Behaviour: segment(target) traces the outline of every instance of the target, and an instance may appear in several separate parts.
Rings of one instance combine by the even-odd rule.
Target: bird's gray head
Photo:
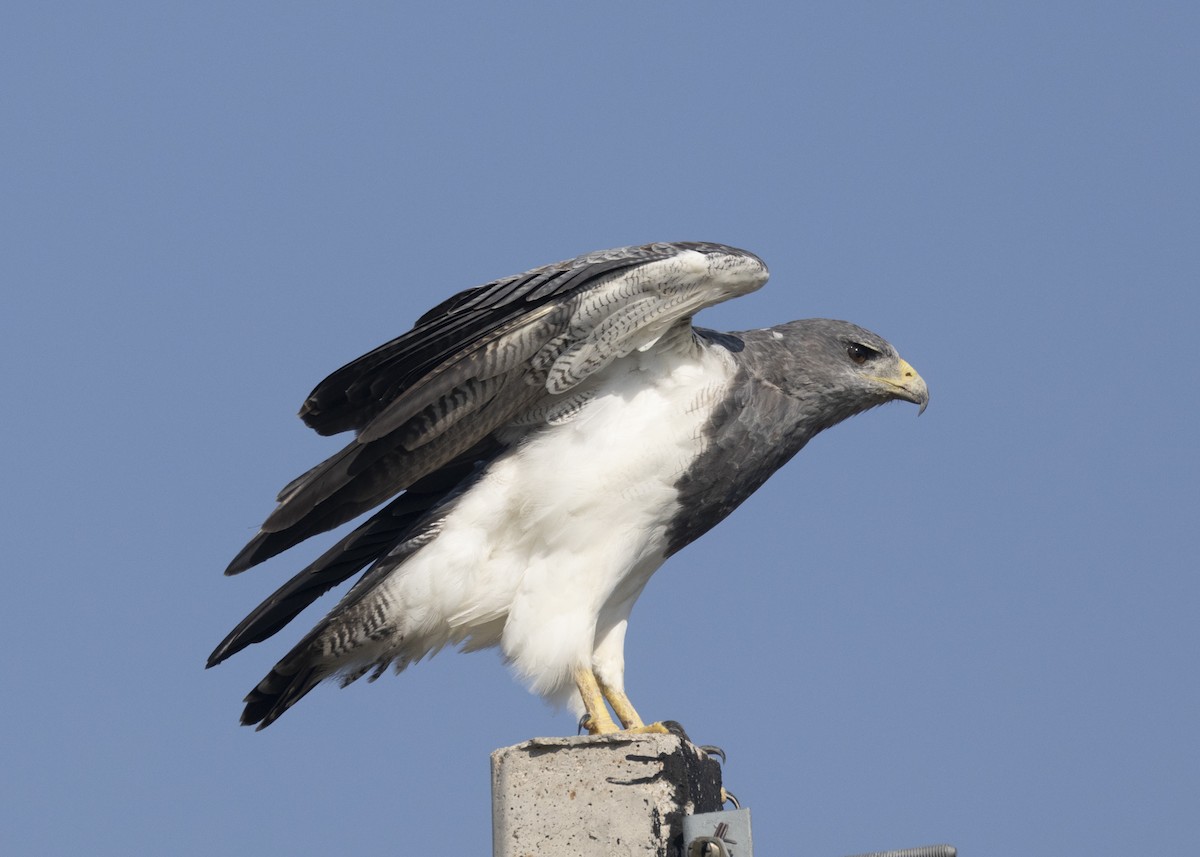
[[[929,398],[926,383],[909,363],[902,359],[891,344],[876,334],[848,322],[828,319],[805,319],[754,332],[754,349],[770,355],[757,368],[764,378],[791,397],[805,403],[809,412],[820,415],[818,431],[856,414],[889,401],[902,400],[918,404],[923,413]]]

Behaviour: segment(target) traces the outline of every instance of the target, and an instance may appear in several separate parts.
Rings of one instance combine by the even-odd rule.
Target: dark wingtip
[[[223,573],[228,576],[237,575],[285,551],[311,536],[324,530],[317,527],[300,527],[296,526],[277,532],[261,529],[241,550],[228,565]]]
[[[267,558],[266,556],[257,556],[263,547],[266,540],[270,534],[260,530],[241,550],[228,565],[224,572],[225,576],[232,576],[240,573],[252,567]]]
[[[214,667],[245,647],[246,643],[236,647],[232,645],[237,634],[237,629],[230,634],[218,645],[208,657],[205,666],[205,670]]]

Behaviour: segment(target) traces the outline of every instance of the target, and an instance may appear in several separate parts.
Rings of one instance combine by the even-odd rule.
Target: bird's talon
[[[714,745],[700,745],[699,749],[709,756],[715,756],[720,758],[722,766],[727,762],[727,757],[725,751],[721,748]]]
[[[684,728],[678,721],[672,720],[664,720],[659,722],[666,732],[680,738],[691,744],[691,740]]]

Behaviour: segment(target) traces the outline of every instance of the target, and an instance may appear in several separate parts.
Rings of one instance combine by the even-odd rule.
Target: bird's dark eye
[[[847,353],[850,360],[856,364],[861,365],[870,360],[880,356],[879,352],[861,344],[852,342],[847,345]]]

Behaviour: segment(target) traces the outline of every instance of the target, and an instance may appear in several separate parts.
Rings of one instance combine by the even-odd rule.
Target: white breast
[[[589,661],[597,634],[597,619],[606,605],[632,599],[663,560],[666,527],[676,511],[678,478],[705,448],[704,427],[714,403],[723,396],[736,367],[724,349],[691,347],[634,354],[616,363],[593,382],[594,395],[565,423],[541,426],[494,463],[446,519],[439,537],[397,570],[380,589],[380,602],[403,635],[403,660],[413,660],[450,642],[473,648],[497,644],[534,691],[554,696],[567,686],[576,667]]]

